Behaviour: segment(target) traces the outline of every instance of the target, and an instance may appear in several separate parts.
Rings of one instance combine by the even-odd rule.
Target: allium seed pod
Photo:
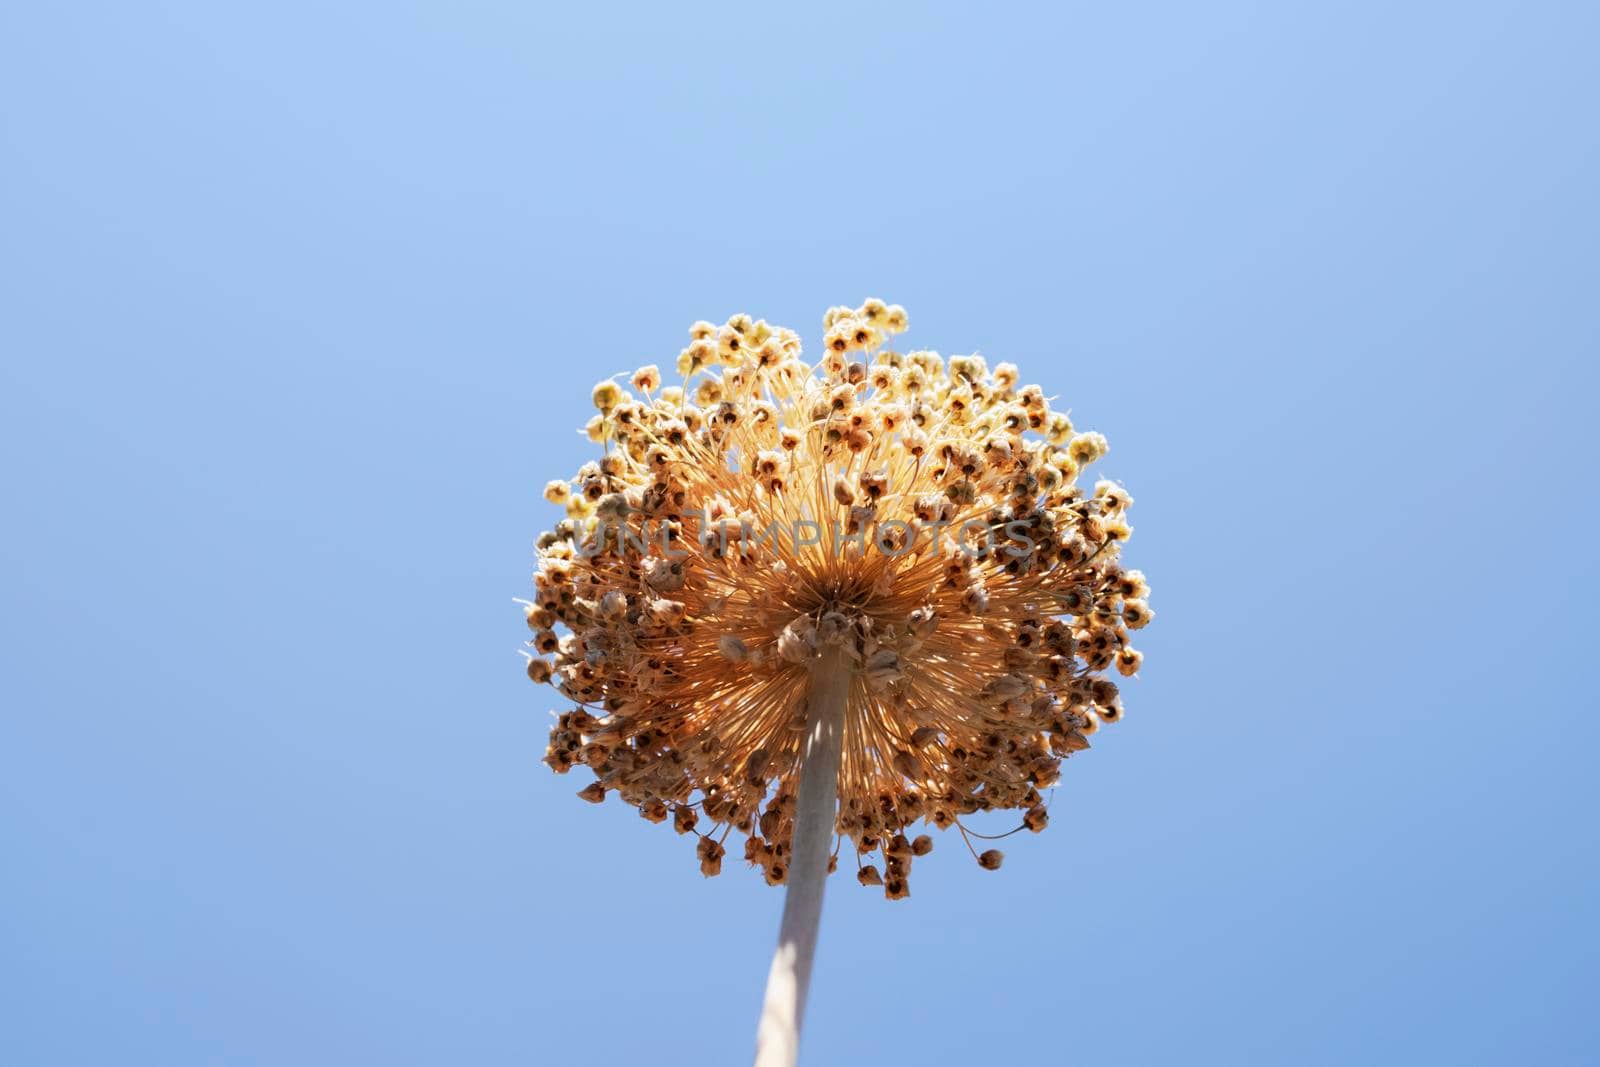
[[[837,661],[845,689],[834,829],[858,851],[882,858],[859,869],[858,880],[897,900],[908,896],[911,861],[933,850],[929,834],[908,835],[917,823],[967,832],[961,821],[984,812],[1011,811],[1029,831],[1042,832],[1050,820],[1042,794],[1098,727],[1122,718],[1122,696],[1106,671],[1134,677],[1143,664],[1129,637],[1154,619],[1144,574],[1122,568],[1132,496],[1106,478],[1085,492],[1076,479],[1109,452],[1103,435],[1081,431],[1011,364],[878,347],[907,328],[905,309],[875,299],[827,311],[821,363],[806,365],[797,333],[740,314],[719,325],[698,321],[676,363],[684,382],[664,387],[656,364],[596,385],[588,433],[605,451],[569,480],[550,481],[543,495],[568,516],[540,539],[535,595],[525,612],[534,652],[526,671],[577,706],[556,719],[545,760],[556,773],[587,766],[596,778],[578,794],[597,804],[610,795],[695,840],[702,873],[719,873],[729,832],[747,835],[743,854],[770,885],[794,882],[801,874],[792,850],[812,667]],[[986,870],[1000,868],[1002,852],[973,853]]]

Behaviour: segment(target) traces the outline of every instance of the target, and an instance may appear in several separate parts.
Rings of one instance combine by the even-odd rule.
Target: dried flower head
[[[827,651],[851,665],[838,780],[837,833],[854,844],[859,882],[905,898],[912,861],[933,849],[929,835],[905,836],[917,822],[944,830],[981,811],[1016,810],[1029,831],[1047,826],[1046,798],[1064,758],[1085,749],[1098,726],[1122,717],[1120,691],[1106,672],[1134,675],[1143,663],[1129,636],[1153,619],[1144,575],[1120,566],[1132,497],[1108,480],[1084,492],[1077,480],[1109,447],[1101,434],[1080,432],[1009,364],[879,348],[908,324],[904,308],[874,300],[828,311],[821,363],[806,365],[796,333],[738,314],[719,327],[699,321],[676,362],[684,384],[663,388],[657,366],[642,367],[629,379],[642,398],[610,379],[596,385],[587,433],[605,453],[544,493],[568,516],[539,539],[529,677],[553,685],[576,706],[557,717],[545,761],[558,774],[583,764],[596,776],[578,795],[596,802],[613,792],[647,819],[695,836],[701,871],[718,874],[730,832],[745,834],[744,857],[774,885],[785,881],[792,837],[809,665]],[[983,868],[999,868],[1000,851],[971,852]]]

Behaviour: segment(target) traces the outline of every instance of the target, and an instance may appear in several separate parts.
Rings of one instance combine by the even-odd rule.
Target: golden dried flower
[[[589,436],[606,447],[603,457],[544,491],[568,516],[540,540],[529,677],[552,684],[577,707],[557,717],[545,761],[558,774],[582,764],[596,777],[579,795],[596,803],[612,792],[649,820],[695,836],[701,871],[718,874],[730,832],[745,834],[744,856],[773,885],[788,881],[811,668],[829,656],[847,676],[834,829],[862,855],[879,853],[882,864],[859,866],[858,880],[897,900],[908,896],[911,863],[933,849],[929,835],[906,836],[917,822],[968,833],[961,820],[981,812],[1013,810],[1033,833],[1049,823],[1044,791],[1100,725],[1121,719],[1121,693],[1105,672],[1135,675],[1143,660],[1129,638],[1153,619],[1144,575],[1120,566],[1132,496],[1105,479],[1086,493],[1075,480],[1109,450],[1102,434],[1079,431],[1007,362],[990,369],[982,357],[877,351],[884,337],[906,329],[906,310],[876,299],[827,312],[822,363],[805,365],[796,334],[740,314],[720,326],[698,321],[677,363],[684,384],[664,388],[654,364],[632,374],[635,396],[611,379],[596,385]],[[984,868],[998,869],[1001,852],[973,853]]]

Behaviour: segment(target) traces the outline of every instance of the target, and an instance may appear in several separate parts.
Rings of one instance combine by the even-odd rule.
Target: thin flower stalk
[[[808,689],[806,737],[800,772],[791,864],[777,946],[771,967],[757,1036],[756,1067],[791,1067],[796,1061],[819,926],[837,808],[837,782],[844,714],[854,673],[842,651],[832,648],[812,662]]]

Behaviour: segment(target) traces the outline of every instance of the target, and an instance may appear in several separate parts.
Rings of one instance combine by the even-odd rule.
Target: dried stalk
[[[835,827],[838,776],[845,708],[853,674],[842,649],[827,646],[811,666],[807,695],[806,732],[800,772],[792,847],[778,942],[769,975],[756,1043],[755,1067],[795,1067]]]

